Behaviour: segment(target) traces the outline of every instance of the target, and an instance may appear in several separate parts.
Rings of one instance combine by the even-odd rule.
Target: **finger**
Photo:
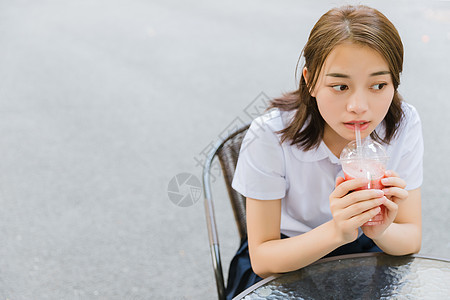
[[[372,189],[368,190],[361,190],[355,191],[341,198],[339,202],[340,202],[341,207],[345,208],[346,207],[353,205],[360,202],[363,202],[380,198],[384,196],[384,192],[381,190]]]
[[[353,223],[354,221],[355,226],[360,227],[366,223],[371,219],[377,215],[381,210],[382,209],[378,206],[376,207],[371,209],[352,218]]]
[[[387,199],[383,205],[385,206],[388,211],[397,211],[398,209],[398,205],[394,202],[388,199]]]
[[[399,177],[388,177],[386,178],[382,178],[381,181],[382,184],[387,187],[398,187],[404,189],[406,186],[406,181]]]
[[[344,178],[339,176],[339,177],[336,178],[336,180],[335,187],[336,187],[345,181],[345,180]]]
[[[367,186],[369,182],[367,179],[361,178],[357,178],[359,179],[354,179],[345,181],[338,185],[335,189],[332,194],[332,196],[340,198],[345,196],[346,195],[350,192],[359,188],[366,187],[368,187]],[[336,183],[338,180],[337,178]]]
[[[407,190],[400,188],[394,187],[390,187],[388,188],[384,188],[383,191],[386,196],[391,197],[397,198],[402,200],[407,199],[409,194]]]
[[[383,204],[388,200],[385,196],[378,198],[375,199],[358,202],[344,209],[341,213],[342,217],[345,219],[349,219],[365,212],[374,208],[378,207]]]
[[[385,172],[385,176],[388,177],[400,177],[398,173],[392,170],[386,170]]]

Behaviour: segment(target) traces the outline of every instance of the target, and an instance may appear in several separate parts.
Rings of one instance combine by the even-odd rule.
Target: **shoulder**
[[[423,141],[421,120],[417,111],[413,105],[403,102],[402,104],[402,108],[404,115],[398,132],[395,137],[387,147],[387,151],[390,158],[388,164],[388,168],[396,171],[407,183],[406,190],[412,190],[421,186],[423,179],[423,163],[424,145]]]
[[[414,106],[408,103],[404,102],[402,104],[403,117],[399,128],[398,136],[403,136],[407,135],[416,134],[422,130],[421,128],[422,128],[420,117],[418,112]]]
[[[414,106],[408,103],[404,102],[402,102],[402,108],[404,115],[404,119],[401,121],[404,122],[407,124],[418,122],[420,122],[420,119],[419,114]]]
[[[411,151],[415,148],[419,147],[422,142],[422,126],[419,114],[414,106],[408,103],[404,102],[402,103],[403,117],[399,129],[391,143],[394,147],[399,149],[401,148],[405,151]]]
[[[419,120],[420,118],[416,108],[411,104],[404,102],[402,102],[402,108],[406,121]]]
[[[264,114],[254,119],[250,126],[251,129],[256,130],[262,131],[267,129],[272,132],[276,132],[282,130],[287,127],[290,123],[294,115],[295,111],[282,111],[277,108],[272,108]]]
[[[283,123],[281,111],[277,108],[273,108],[268,111],[264,114],[254,119],[251,125],[252,126],[256,128],[260,128],[269,129],[272,131],[278,131],[283,129]]]
[[[282,111],[277,108],[273,108],[262,115],[253,120],[250,126],[249,131],[255,135],[260,136],[276,136],[280,141],[280,136],[279,131],[283,130],[289,123],[291,118],[292,112],[288,112]]]

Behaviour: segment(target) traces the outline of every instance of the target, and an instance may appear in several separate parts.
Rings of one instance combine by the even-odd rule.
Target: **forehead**
[[[370,74],[374,72],[385,71],[389,71],[389,66],[386,60],[382,56],[382,55],[375,50],[367,46],[349,43],[345,43],[337,46],[332,50],[326,59],[322,68],[322,73],[334,72],[338,72],[350,75],[354,73],[357,75]]]

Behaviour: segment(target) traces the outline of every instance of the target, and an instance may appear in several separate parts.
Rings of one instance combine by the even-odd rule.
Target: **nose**
[[[355,91],[355,92],[351,94],[349,100],[348,98],[347,107],[347,111],[354,113],[358,115],[362,114],[368,110],[368,108],[367,95],[359,91]]]

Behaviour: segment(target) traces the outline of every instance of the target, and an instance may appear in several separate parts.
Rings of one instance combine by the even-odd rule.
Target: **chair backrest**
[[[232,188],[231,186],[235,171],[242,141],[248,129],[248,125],[232,134],[222,143],[222,147],[218,149],[217,153],[221,166],[229,197],[231,202],[240,237],[241,239],[245,237],[247,233],[246,224],[246,198]]]
[[[225,288],[221,261],[220,256],[220,250],[212,196],[210,182],[212,163],[216,156],[219,159],[223,174],[239,233],[241,239],[245,237],[247,233],[246,226],[246,215],[245,198],[239,193],[234,190],[231,186],[239,154],[242,141],[250,125],[250,123],[233,132],[216,144],[209,154],[203,169],[203,188],[205,200],[205,208],[212,260],[215,276],[218,294],[218,299],[225,299]]]

